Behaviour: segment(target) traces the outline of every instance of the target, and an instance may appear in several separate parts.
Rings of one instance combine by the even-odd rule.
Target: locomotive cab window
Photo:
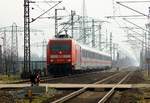
[[[51,44],[50,46],[50,50],[55,51],[67,51],[71,50],[71,46],[67,44],[59,43],[54,43],[56,44]]]

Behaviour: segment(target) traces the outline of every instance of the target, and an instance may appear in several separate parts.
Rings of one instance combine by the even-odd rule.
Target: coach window
[[[95,59],[99,59],[97,57],[97,53],[95,53],[94,56]]]
[[[90,52],[89,51],[90,55],[90,58],[93,58],[92,54],[94,53]]]
[[[108,60],[108,57],[106,55],[106,60]]]
[[[102,60],[105,60],[104,55],[102,55]]]
[[[86,55],[86,50],[84,50],[84,57],[88,57]]]
[[[100,59],[102,60],[102,55],[100,55]]]
[[[91,57],[91,52],[89,50],[88,55],[90,59]]]
[[[86,50],[84,50],[84,57],[86,57]]]
[[[94,58],[93,52],[91,52],[91,58]]]
[[[85,52],[82,48],[82,57],[85,57]]]
[[[89,52],[87,50],[87,58],[89,58]]]
[[[105,56],[105,60],[107,60],[107,56]]]
[[[104,60],[106,60],[106,56],[104,56]]]
[[[89,51],[87,51],[87,56],[89,59]]]
[[[107,58],[108,57],[104,56],[104,60],[107,60]]]
[[[87,57],[87,51],[85,49],[85,53],[84,51],[85,54],[86,59]]]
[[[87,51],[85,49],[85,56],[87,59]]]

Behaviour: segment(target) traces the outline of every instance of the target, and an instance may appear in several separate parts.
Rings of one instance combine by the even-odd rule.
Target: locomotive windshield
[[[67,51],[71,50],[71,49],[70,45],[61,43],[54,43],[56,44],[51,44],[50,46],[50,50],[55,51]]]

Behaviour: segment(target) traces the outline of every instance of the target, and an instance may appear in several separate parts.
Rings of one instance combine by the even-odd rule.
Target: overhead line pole
[[[74,19],[75,11],[72,11],[71,9],[71,27],[72,25],[71,30],[72,34],[71,32],[72,35],[72,39],[74,36]]]
[[[30,4],[29,0],[24,0],[24,68],[23,73],[25,73],[21,76],[24,78],[28,78],[27,75],[28,72],[31,73],[30,66],[30,9],[29,2]]]
[[[113,62],[112,53],[112,31],[110,34],[110,50],[111,62],[111,69],[112,67],[112,60]]]
[[[95,47],[95,22],[93,18],[92,21],[92,47]]]
[[[99,43],[98,41],[99,45],[99,49],[101,52],[101,42],[102,38],[101,29],[102,27],[100,23],[99,26]]]
[[[58,16],[58,10],[65,10],[65,8],[61,9],[55,9],[55,36],[58,37],[59,36],[58,29],[58,20],[59,20],[57,16]]]
[[[30,62],[30,56],[31,58],[30,53],[30,23],[31,23],[35,21],[42,16],[48,12],[62,2],[63,1],[58,1],[58,3],[57,3],[49,9],[40,15],[38,16],[34,19],[33,18],[31,22],[30,21],[30,3],[36,3],[28,0],[24,0],[24,68],[22,76],[22,78],[29,78],[30,73],[31,75]],[[29,75],[28,73],[29,71]]]

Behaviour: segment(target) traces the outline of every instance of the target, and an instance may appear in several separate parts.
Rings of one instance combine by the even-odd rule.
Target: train
[[[94,50],[93,48],[89,48],[85,46],[78,43],[78,42],[71,38],[53,38],[48,41],[47,50],[47,71],[48,75],[66,75],[71,74],[77,71],[82,71],[97,70],[101,69],[102,70],[106,69],[110,69],[111,67],[112,60],[110,55],[103,52],[97,51],[99,50]]]

